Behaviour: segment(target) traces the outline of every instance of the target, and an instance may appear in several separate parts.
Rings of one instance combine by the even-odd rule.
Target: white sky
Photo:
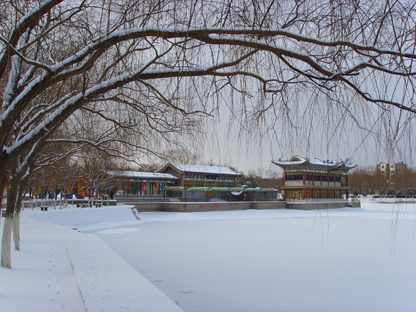
[[[372,132],[360,128],[349,118],[345,118],[344,124],[338,126],[339,130],[335,132],[317,125],[322,124],[325,119],[320,116],[308,123],[301,119],[296,127],[278,122],[272,132],[259,134],[260,130],[250,126],[246,127],[250,134],[240,130],[237,122],[230,126],[228,111],[221,108],[221,116],[205,118],[202,128],[203,133],[195,135],[189,142],[185,142],[185,149],[200,156],[198,164],[204,165],[225,166],[234,167],[237,171],[247,174],[252,171],[265,177],[282,176],[282,170],[277,166],[271,163],[272,160],[287,159],[295,155],[310,158],[317,158],[323,160],[347,160],[358,165],[357,169],[375,168],[377,163],[404,162],[410,167],[416,167],[416,148],[414,130],[416,126],[415,117],[410,123],[413,128],[408,130],[400,138],[387,140],[383,123],[377,122],[374,126],[374,120],[363,121]],[[390,147],[392,142],[396,144],[392,153]]]
[[[358,119],[362,118],[361,125],[367,126],[367,129],[361,129],[347,116],[338,125],[336,118],[328,128],[320,126],[325,122],[325,118],[318,116],[311,122],[307,121],[310,116],[298,119],[297,127],[277,123],[274,128],[275,133],[270,132],[261,138],[256,129],[247,127],[251,133],[251,137],[239,132],[238,126],[229,130],[229,122],[226,110],[222,110],[220,118],[206,120],[205,131],[202,146],[196,147],[204,150],[201,154],[203,161],[207,164],[232,166],[246,174],[251,170],[257,171],[261,170],[267,175],[270,170],[281,172],[276,165],[271,164],[272,160],[281,159],[288,159],[294,155],[298,155],[303,157],[336,160],[348,160],[358,165],[357,169],[369,167],[373,169],[378,162],[402,162],[407,163],[411,168],[416,166],[416,137],[414,133],[416,129],[416,121],[414,117],[410,122],[411,127],[403,134],[393,137],[391,129],[385,128],[384,123],[377,119],[378,115],[376,111],[371,111],[373,104],[369,104],[370,112],[366,116],[358,114]],[[398,109],[393,109],[393,113],[389,116],[389,120],[397,120]],[[335,133],[331,128],[339,128]],[[376,118],[371,118],[373,114]]]

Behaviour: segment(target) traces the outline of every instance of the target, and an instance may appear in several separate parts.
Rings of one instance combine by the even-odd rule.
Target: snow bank
[[[174,303],[128,264],[105,243],[95,235],[81,233],[68,227],[38,221],[33,219],[43,219],[52,220],[73,225],[83,221],[86,226],[98,227],[92,223],[93,209],[87,211],[71,207],[67,211],[53,210],[42,212],[38,210],[25,209],[22,213],[21,222],[21,252],[12,250],[12,269],[0,268],[0,303],[1,311],[27,312],[86,311],[139,311],[160,312],[183,311]],[[128,206],[115,211],[108,210],[105,214],[107,220],[100,225],[111,224],[111,220],[115,220],[115,225],[122,220],[126,221],[128,214],[122,214],[129,211],[131,215],[135,218]],[[121,229],[113,229],[113,233],[129,231]],[[74,216],[78,211],[79,219]]]

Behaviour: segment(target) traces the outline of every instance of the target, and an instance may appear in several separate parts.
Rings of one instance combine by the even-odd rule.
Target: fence
[[[24,200],[22,200],[22,210],[26,208],[32,209],[40,207],[48,207],[56,209],[59,207],[59,209],[63,209],[68,207],[68,199],[64,197],[57,199],[55,194],[54,194],[53,198],[41,198],[41,199],[36,197]]]
[[[333,198],[315,198],[299,199],[295,199],[287,198],[286,201],[289,202],[303,202],[312,203],[317,202],[315,203],[324,202],[349,202],[353,201],[351,199]]]

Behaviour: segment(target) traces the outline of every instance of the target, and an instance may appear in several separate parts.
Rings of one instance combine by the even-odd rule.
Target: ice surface
[[[69,311],[82,311],[82,300],[68,262],[67,252],[60,242],[65,236],[64,228],[77,234],[69,252],[78,254],[78,261],[84,267],[85,285],[94,283],[86,273],[97,273],[103,282],[106,278],[108,287],[100,290],[110,299],[116,295],[118,279],[130,283],[141,279],[140,286],[133,293],[142,294],[150,286],[158,288],[185,311],[416,311],[416,244],[416,203],[400,204],[387,201],[383,203],[372,200],[364,200],[361,208],[302,211],[282,209],[184,213],[164,212],[139,213],[139,221],[128,206],[80,209],[75,207],[40,212],[26,209],[22,216],[22,252],[13,251],[12,260],[13,270],[0,269],[0,306],[17,311],[60,311],[60,302]],[[146,303],[146,311],[157,311],[157,300],[152,304]],[[138,274],[134,279],[122,277],[134,268]],[[101,307],[102,300],[98,300],[95,307]],[[75,231],[69,228],[76,228],[86,234]],[[109,252],[109,245],[115,253]],[[147,283],[142,276],[152,283]]]

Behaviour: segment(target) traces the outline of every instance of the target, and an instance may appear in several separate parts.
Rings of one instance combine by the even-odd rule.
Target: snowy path
[[[80,289],[88,311],[139,311],[182,312],[180,308],[165,296],[112,250],[104,242],[94,235],[88,235],[76,232],[78,235],[70,235],[65,238],[77,280]]]
[[[27,211],[22,213],[21,224],[21,251],[12,250],[12,269],[0,268],[0,306],[1,311],[25,312],[30,311],[86,311],[72,268],[65,242],[61,235],[64,229],[55,225],[36,221],[28,218]],[[2,226],[4,221],[3,217]]]
[[[21,221],[21,251],[12,251],[12,269],[0,268],[0,311],[28,312],[68,311],[72,312],[119,311],[155,311],[178,312],[182,311],[179,307],[143,277],[121,258],[99,238],[94,235],[82,233],[63,226],[34,220],[31,216],[39,215],[44,217],[59,216],[64,211],[54,210],[40,213],[39,209],[35,210],[26,209],[22,214]]]

